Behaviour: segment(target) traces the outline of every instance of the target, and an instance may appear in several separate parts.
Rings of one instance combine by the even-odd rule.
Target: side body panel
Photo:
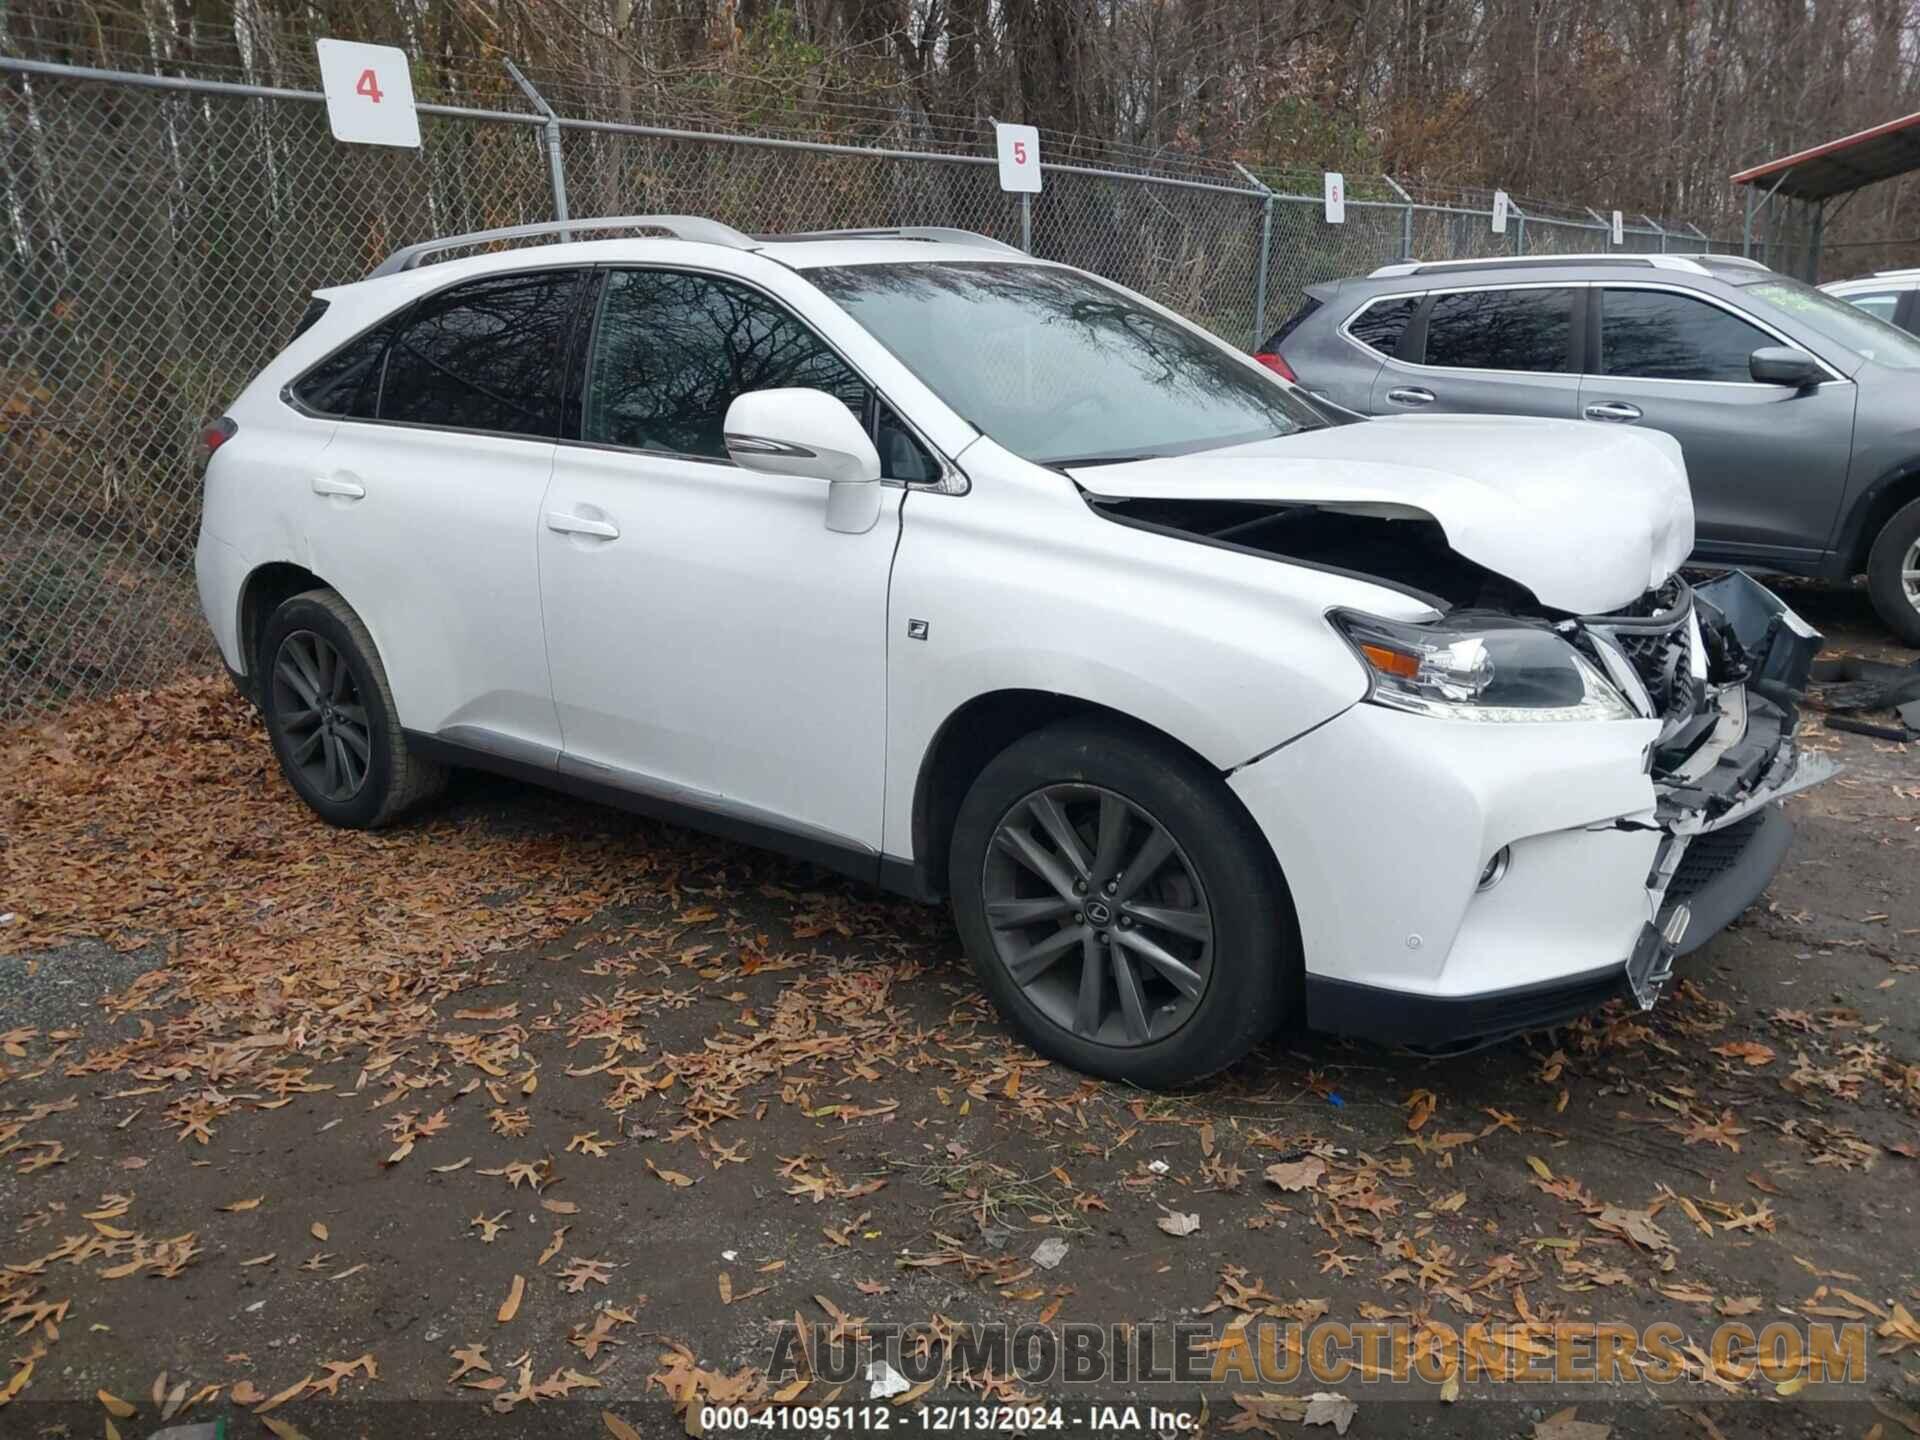
[[[1357,702],[1367,687],[1361,664],[1322,617],[1339,605],[1410,620],[1433,612],[1410,596],[1368,582],[1124,526],[1094,513],[1068,478],[1026,463],[983,438],[960,457],[973,482],[966,496],[915,493],[907,496],[888,612],[887,855],[911,859],[914,794],[921,765],[949,719],[976,697],[1007,689],[1064,694],[1114,709],[1167,733],[1225,772],[1325,721]]]

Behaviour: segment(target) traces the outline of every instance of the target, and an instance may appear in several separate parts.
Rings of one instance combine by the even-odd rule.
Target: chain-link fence
[[[1495,235],[1487,208],[1372,184],[1385,198],[1348,200],[1345,224],[1326,223],[1321,196],[1270,189],[1257,178],[1048,163],[1040,196],[1003,194],[992,154],[874,148],[557,118],[562,181],[550,170],[545,121],[538,115],[422,105],[422,148],[412,151],[336,144],[318,93],[1,58],[6,124],[0,143],[0,204],[5,204],[4,303],[0,307],[0,716],[155,681],[216,662],[192,592],[200,429],[283,344],[312,289],[358,278],[396,247],[418,239],[553,218],[558,195],[575,215],[693,212],[755,232],[936,223],[974,230],[1113,278],[1172,306],[1237,345],[1251,346],[1294,307],[1304,286],[1413,254],[1426,258],[1615,248],[1601,217],[1517,209]],[[1620,249],[1700,251],[1713,241],[1641,217]]]

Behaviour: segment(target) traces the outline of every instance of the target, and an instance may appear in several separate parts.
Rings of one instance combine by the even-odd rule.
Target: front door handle
[[[1432,404],[1436,398],[1431,391],[1418,387],[1393,388],[1387,392],[1386,397],[1389,401],[1397,404],[1411,406],[1424,406]]]
[[[348,499],[364,498],[366,492],[364,486],[354,481],[330,476],[314,476],[311,480],[311,490],[317,495],[342,497]]]
[[[609,540],[619,538],[620,532],[617,526],[607,521],[590,519],[562,512],[547,512],[546,523],[549,529],[562,534],[575,534]]]
[[[1642,418],[1642,412],[1639,407],[1623,402],[1599,402],[1585,406],[1583,413],[1590,420],[1621,423],[1632,423]]]

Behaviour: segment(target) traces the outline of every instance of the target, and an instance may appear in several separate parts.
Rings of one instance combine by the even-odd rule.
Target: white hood
[[[1298,503],[1351,513],[1431,518],[1457,553],[1526,587],[1546,606],[1587,615],[1622,607],[1663,582],[1685,561],[1693,548],[1695,519],[1680,445],[1666,434],[1596,423],[1499,416],[1440,415],[1388,417],[1186,456],[1084,467],[1069,472],[1087,491],[1116,498],[1186,498]]]

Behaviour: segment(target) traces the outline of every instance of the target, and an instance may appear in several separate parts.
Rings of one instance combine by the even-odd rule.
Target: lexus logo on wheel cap
[[[1101,925],[1108,923],[1111,918],[1110,907],[1101,901],[1090,901],[1085,908],[1086,919],[1091,923]]]

